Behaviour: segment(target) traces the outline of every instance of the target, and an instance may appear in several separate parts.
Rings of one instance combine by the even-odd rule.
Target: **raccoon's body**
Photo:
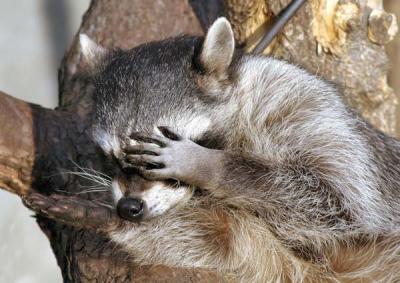
[[[231,27],[225,19],[219,19],[211,27],[204,41],[198,38],[184,37],[143,45],[128,51],[108,52],[83,36],[81,42],[86,59],[97,64],[96,85],[96,116],[94,122],[94,138],[107,154],[113,155],[124,164],[134,168],[136,173],[122,174],[115,179],[113,187],[115,204],[134,196],[142,201],[138,223],[128,221],[109,231],[109,236],[133,255],[135,260],[143,264],[161,264],[184,267],[201,267],[215,269],[224,274],[234,274],[241,282],[323,282],[328,281],[351,282],[396,282],[400,280],[399,222],[400,218],[400,167],[400,143],[378,132],[348,109],[332,86],[296,67],[271,58],[235,53]],[[169,178],[183,183],[170,185]]]

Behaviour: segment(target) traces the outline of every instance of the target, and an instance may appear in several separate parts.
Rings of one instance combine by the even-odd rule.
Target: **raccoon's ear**
[[[221,75],[225,73],[231,63],[234,51],[235,45],[233,33],[231,26],[229,22],[226,18],[222,17],[216,20],[209,29],[205,37],[200,56],[200,62],[207,72],[213,73],[211,72],[217,73],[217,75]]]
[[[90,38],[85,33],[84,35],[83,33],[79,35],[79,40],[81,51],[82,52],[85,63],[86,64],[91,67],[95,67],[97,64],[101,62],[108,53],[109,51],[105,48],[99,45]]]

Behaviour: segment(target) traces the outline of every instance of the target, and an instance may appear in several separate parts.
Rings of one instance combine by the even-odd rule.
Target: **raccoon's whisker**
[[[60,172],[60,174],[69,174],[79,176],[83,178],[94,182],[101,185],[107,186],[111,185],[111,181],[110,181],[99,176],[95,175],[85,172],[63,171],[65,172]]]
[[[92,190],[85,190],[75,193],[78,194],[92,193],[99,192],[107,192],[110,190],[104,189],[94,189]]]
[[[71,160],[72,163],[80,170],[85,173],[87,173],[91,172],[95,175],[97,176],[108,180],[111,181],[112,179],[111,177],[103,173],[92,168],[83,167],[79,165],[75,162]]]
[[[97,188],[101,188],[110,190],[111,188],[111,186],[107,186],[95,184],[96,185],[80,185],[80,187],[86,189]]]
[[[84,190],[77,192],[70,192],[63,190],[56,189],[55,191],[60,192],[65,194],[76,195],[88,193],[105,192],[109,192],[109,190],[107,189],[102,189],[98,188],[100,189],[92,189]]]
[[[96,203],[101,205],[102,206],[112,209],[114,209],[114,207],[108,204],[104,203],[105,202],[96,201]]]
[[[75,165],[80,171],[76,171],[79,172],[84,173],[89,175],[93,177],[94,178],[98,178],[104,181],[106,180],[111,182],[111,177],[108,176],[102,173],[90,168],[84,168],[74,163]]]
[[[111,185],[111,180],[106,179],[98,175],[90,174],[92,173],[88,172],[84,171],[85,172],[78,172],[82,174],[82,175],[89,176],[91,178],[93,178],[93,180],[97,180],[104,184],[108,184],[109,182]]]
[[[100,189],[109,191],[112,188],[108,186],[98,185],[94,185],[92,186],[80,186],[80,188],[82,188],[84,190],[96,190]]]
[[[111,183],[111,180],[109,180],[97,175],[91,174],[87,172],[72,171],[66,170],[61,171],[61,172],[46,176],[47,177],[60,176],[58,175],[70,174],[75,175],[88,176],[92,178],[90,179],[96,182],[98,180],[105,183],[107,182]]]
[[[90,172],[92,172],[96,175],[103,178],[111,181],[112,179],[111,177],[103,173],[91,168],[84,168],[84,170],[86,170]]]

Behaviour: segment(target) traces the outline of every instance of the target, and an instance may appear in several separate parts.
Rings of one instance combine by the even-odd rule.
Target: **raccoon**
[[[234,274],[239,282],[396,282],[400,280],[400,250],[398,229],[400,218],[400,143],[375,129],[348,108],[335,87],[300,68],[269,57],[244,54],[236,49],[231,25],[225,18],[219,18],[212,25],[204,38],[185,36],[144,44],[127,51],[104,49],[85,35],[80,36],[82,54],[93,71],[95,90],[95,104],[93,124],[93,137],[105,154],[118,161],[119,171],[112,184],[114,206],[125,222],[108,230],[109,237],[134,256],[139,264],[162,264],[171,266],[209,268],[225,274]]]

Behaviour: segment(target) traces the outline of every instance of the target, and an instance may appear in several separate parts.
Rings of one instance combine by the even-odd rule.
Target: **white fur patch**
[[[130,146],[134,146],[139,145],[139,141],[138,143],[137,141],[133,139],[129,139],[129,141],[128,142]]]
[[[201,54],[201,61],[205,68],[209,71],[224,71],[227,69],[231,62],[234,51],[234,39],[233,32],[231,26],[229,22],[226,18],[222,17],[216,20],[212,25],[208,31],[206,36]]]
[[[171,188],[167,186],[161,182],[157,182],[154,186],[149,189],[145,191],[140,195],[141,199],[145,201],[148,211],[148,217],[155,217],[163,214],[172,208],[179,204],[183,203],[191,197],[191,191],[187,187],[181,186],[177,188]]]
[[[109,133],[100,128],[96,128],[93,132],[93,138],[98,145],[99,145],[106,154],[110,154],[112,153],[117,156],[120,151],[120,145],[116,136]]]
[[[178,130],[177,134],[181,135],[186,138],[190,139],[194,139],[198,138],[210,128],[211,122],[210,118],[206,116],[202,115],[197,115],[197,116],[188,114],[190,115],[181,115],[174,117],[170,117],[162,119],[158,121],[157,125],[162,126],[169,126],[174,130]],[[155,133],[162,135],[156,126],[154,128]]]
[[[79,37],[80,46],[82,51],[82,53],[86,62],[90,63],[94,63],[101,58],[106,54],[107,50],[99,45],[91,39],[85,34],[80,34]]]
[[[111,190],[114,203],[117,204],[119,200],[123,197],[123,194],[120,188],[120,186],[117,180],[115,178],[112,182],[112,190]]]
[[[138,194],[136,196],[143,200],[146,204],[148,211],[146,217],[150,218],[158,216],[163,214],[172,208],[189,200],[191,196],[191,191],[188,187],[184,186],[180,186],[176,188],[172,188],[168,186],[162,182],[155,182],[153,186],[145,191]],[[118,180],[114,179],[112,183],[112,188],[111,190],[114,203],[116,205],[123,196]]]

